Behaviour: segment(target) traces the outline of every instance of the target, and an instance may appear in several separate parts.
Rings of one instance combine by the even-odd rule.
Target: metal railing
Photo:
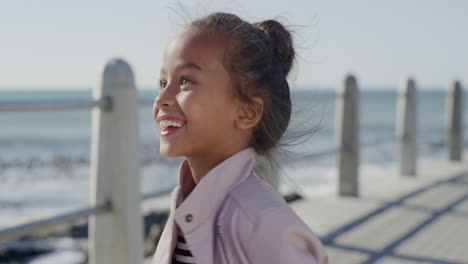
[[[40,229],[60,224],[71,223],[77,220],[101,213],[105,213],[109,212],[113,210],[112,201],[106,201],[105,203],[92,207],[87,207],[80,209],[74,210],[69,212],[46,218],[29,222],[27,223],[8,228],[2,229],[0,231],[0,242],[16,239],[35,232],[40,230]],[[156,198],[170,194],[175,186],[162,190],[147,193],[142,195],[141,200],[143,201]]]
[[[54,216],[32,221],[12,227],[0,229],[0,243],[19,238],[37,231],[44,228],[60,224],[68,223],[97,214],[109,212],[113,210],[112,203],[109,199],[105,202],[93,207],[87,207],[75,210]],[[113,105],[112,97],[106,96],[101,99],[95,100],[72,99],[50,100],[36,100],[6,101],[0,100],[0,112],[18,112],[41,111],[76,110],[99,108],[103,110],[111,110]],[[141,200],[143,201],[169,195],[175,186],[172,187],[162,190],[147,193],[142,195]],[[145,106],[152,105],[155,100],[146,98],[139,98],[139,106]]]
[[[139,177],[135,177],[138,173],[138,150],[137,109],[139,104],[145,105],[152,104],[152,100],[137,100],[135,84],[132,70],[126,62],[120,59],[113,59],[105,65],[99,85],[94,90],[92,100],[54,100],[0,101],[0,112],[41,111],[92,109],[91,160],[91,176],[90,185],[91,191],[90,206],[84,208],[7,228],[0,229],[0,243],[30,234],[44,228],[75,221],[82,218],[89,217],[89,263],[141,263],[143,250],[142,227],[142,220],[140,210],[141,199],[146,200],[168,194],[173,188],[141,195],[139,193]]]
[[[16,239],[35,232],[41,230],[39,229],[66,223],[71,223],[79,219],[87,217],[91,215],[102,213],[110,212],[112,209],[112,204],[109,200],[105,203],[92,207],[87,207],[51,217],[43,219],[32,221],[28,223],[18,225],[13,227],[2,229],[0,231],[0,242]]]
[[[96,107],[103,109],[111,109],[113,104],[111,97],[107,96],[97,100],[80,100],[76,99],[74,100],[38,100],[16,101],[4,101],[0,100],[0,112],[13,112],[36,111],[46,111],[69,110],[73,110],[88,109]]]

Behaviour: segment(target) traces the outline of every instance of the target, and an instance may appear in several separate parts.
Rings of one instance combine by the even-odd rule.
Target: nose
[[[159,94],[156,96],[154,104],[155,107],[161,109],[169,107],[175,104],[175,95],[172,90],[170,86],[168,84],[164,89],[160,90]]]

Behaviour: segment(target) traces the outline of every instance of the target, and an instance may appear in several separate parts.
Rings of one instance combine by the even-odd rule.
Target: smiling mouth
[[[181,120],[174,118],[161,118],[158,123],[161,132],[160,133],[161,136],[167,136],[171,135],[175,133],[179,130],[186,125],[186,121]]]
[[[175,133],[183,127],[185,126],[185,124],[181,126],[172,126],[162,127],[160,128],[161,132],[160,135],[163,136],[167,136],[171,135]]]

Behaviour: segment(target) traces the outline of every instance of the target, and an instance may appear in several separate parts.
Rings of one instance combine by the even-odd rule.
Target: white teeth
[[[162,128],[165,128],[170,126],[181,127],[182,127],[182,124],[178,123],[168,120],[162,120],[159,122],[159,126]]]

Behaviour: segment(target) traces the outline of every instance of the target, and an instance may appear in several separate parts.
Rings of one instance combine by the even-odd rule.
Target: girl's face
[[[221,152],[225,146],[232,144],[231,140],[235,138],[236,129],[234,121],[239,100],[235,98],[228,73],[223,65],[224,52],[227,46],[227,39],[219,34],[209,34],[194,27],[190,27],[169,44],[164,53],[163,62],[160,78],[160,90],[153,107],[153,115],[160,129],[160,151],[162,155],[167,157],[205,155],[209,156]]]

